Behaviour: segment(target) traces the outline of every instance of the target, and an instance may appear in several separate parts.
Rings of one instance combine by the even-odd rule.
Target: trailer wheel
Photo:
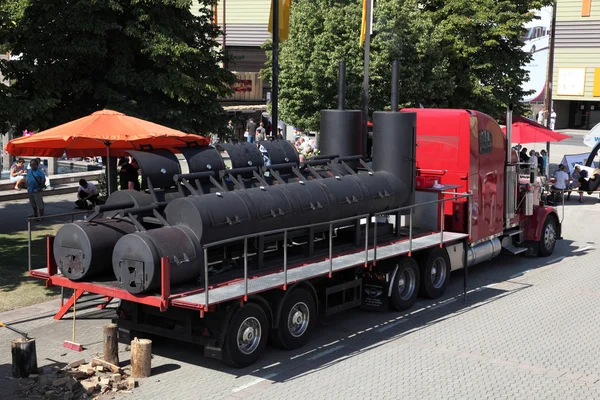
[[[230,366],[239,367],[244,367],[252,364],[261,356],[264,351],[266,345],[268,333],[268,321],[264,311],[258,304],[248,303],[235,312],[229,324],[224,342],[224,362]]]
[[[290,350],[299,348],[306,344],[309,339],[315,324],[316,314],[316,305],[313,296],[305,288],[296,289],[286,297],[282,306],[278,326],[273,337],[274,344],[280,347]]]
[[[450,261],[446,249],[437,247],[434,247],[428,251],[421,257],[419,262],[421,275],[421,283],[419,293],[422,296],[433,299],[438,298],[443,295],[448,284],[450,275]]]
[[[548,216],[545,221],[542,229],[541,236],[539,243],[539,256],[545,257],[551,255],[553,252],[556,244],[557,232],[557,225],[555,217],[551,216]]]
[[[411,308],[415,301],[419,290],[420,276],[418,264],[413,258],[403,257],[397,263],[398,268],[392,283],[391,300],[390,306],[397,311],[402,311]]]

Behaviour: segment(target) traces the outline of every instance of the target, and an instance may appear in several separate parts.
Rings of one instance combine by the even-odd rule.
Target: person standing
[[[259,123],[259,127],[256,129],[261,133],[263,138],[265,137],[266,133],[266,129],[264,128],[264,124],[262,121]]]
[[[31,169],[27,170],[27,185],[30,204],[33,210],[33,214],[29,217],[40,217],[44,215],[44,205],[42,193],[42,189],[45,185],[45,175],[38,167],[38,163],[35,159],[30,162]]]
[[[555,130],[555,125],[557,116],[556,112],[552,108],[550,119],[550,130]]]
[[[538,112],[537,121],[538,124],[546,126],[545,125],[545,123],[544,116],[547,111],[543,109]]]
[[[22,181],[26,178],[27,174],[24,164],[25,162],[23,158],[19,158],[11,167],[9,176],[10,182],[15,183],[14,190],[21,190],[20,186]]]
[[[519,159],[521,163],[527,163],[529,158],[527,151],[527,148],[523,147],[520,152],[519,155]]]
[[[547,154],[546,150],[541,150],[541,152],[540,153],[542,162],[541,163],[541,174],[544,175],[546,174],[547,158]]]
[[[537,169],[538,167],[538,161],[534,150],[531,150],[529,154],[529,158],[527,162],[535,168]]]
[[[120,182],[120,190],[134,190],[139,191],[140,189],[138,169],[139,169],[137,163],[133,158],[130,162],[127,157],[122,157],[120,164],[119,178]]]
[[[247,136],[247,141],[250,143],[254,143],[254,136],[256,132],[257,128],[257,124],[255,122],[254,118],[250,118],[249,122],[247,124],[246,129],[249,134],[248,138]]]

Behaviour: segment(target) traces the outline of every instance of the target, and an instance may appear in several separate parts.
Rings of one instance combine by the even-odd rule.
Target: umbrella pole
[[[107,176],[107,197],[110,196],[111,192],[111,186],[110,167],[110,144],[106,144],[107,154],[106,168]]]
[[[550,142],[546,142],[546,153],[547,151],[546,159],[546,163],[545,170],[546,176],[548,179],[550,175],[549,173],[550,155]]]

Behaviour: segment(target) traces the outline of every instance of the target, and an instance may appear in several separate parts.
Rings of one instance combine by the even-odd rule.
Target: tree
[[[532,20],[535,15],[529,11],[553,4],[551,0],[530,0],[515,2],[511,0],[474,0],[465,2],[461,0],[432,0],[423,2],[423,16],[431,20],[435,28],[436,35],[441,38],[440,43],[442,51],[449,60],[449,71],[453,77],[454,90],[448,101],[452,107],[473,108],[487,113],[493,116],[500,116],[508,103],[515,103],[517,112],[523,111],[522,98],[529,93],[523,92],[522,83],[529,78],[524,67],[531,59],[531,54],[521,51],[523,28],[524,24]]]
[[[531,56],[521,51],[522,25],[534,17],[528,10],[541,7],[546,1],[531,0],[520,2],[518,6],[507,0],[476,0],[470,3],[459,0],[377,0],[374,13],[374,32],[371,45],[370,86],[370,111],[390,109],[391,61],[397,59],[400,63],[400,80],[399,103],[401,107],[422,105],[430,107],[474,108],[495,116],[500,114],[509,101],[518,103],[524,94],[520,85],[527,77],[524,68]],[[319,130],[320,110],[337,107],[337,68],[339,60],[345,60],[347,65],[346,109],[362,109],[361,100],[363,73],[363,49],[358,45],[362,10],[362,0],[299,0],[292,3],[290,39],[280,44],[280,117],[289,123],[313,130]],[[270,56],[267,52],[269,68],[263,71],[264,78],[270,79]]]
[[[216,40],[221,33],[212,23],[212,13],[210,7],[216,0],[199,1],[200,16],[194,16],[190,10],[192,0],[31,0],[19,22],[0,38],[12,53],[20,55],[19,60],[0,63],[0,69],[14,84],[0,94],[0,120],[9,120],[20,128],[43,129],[81,117],[103,108],[113,109],[187,132],[205,134],[216,131],[225,125],[225,115],[217,100],[230,94],[235,76],[218,65],[225,60]]]

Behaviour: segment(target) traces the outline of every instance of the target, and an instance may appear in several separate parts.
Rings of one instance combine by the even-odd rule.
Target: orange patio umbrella
[[[106,153],[107,157],[127,155],[126,150],[172,149],[189,145],[209,145],[209,140],[201,136],[186,133],[144,120],[128,116],[122,113],[110,110],[100,110],[90,115],[41,132],[31,136],[18,138],[10,141],[6,146],[6,151],[13,156],[37,156],[60,157],[65,153],[69,157],[76,157],[97,156]],[[109,170],[107,165],[107,175]]]
[[[209,139],[200,136],[186,133],[144,120],[128,116],[122,113],[110,110],[101,110],[90,115],[38,133],[31,136],[18,138],[11,141],[6,145],[6,151],[10,154],[16,156],[36,156],[61,157],[65,152],[68,157],[82,157],[103,155],[118,156],[125,155],[127,150],[136,150],[183,147],[188,144],[203,145],[209,144]]]

